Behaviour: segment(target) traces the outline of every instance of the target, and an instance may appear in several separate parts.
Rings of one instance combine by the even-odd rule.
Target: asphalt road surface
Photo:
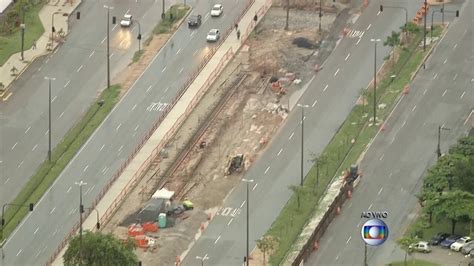
[[[441,148],[444,153],[461,136],[466,134],[470,127],[467,119],[471,114],[474,103],[473,70],[474,58],[473,33],[472,25],[474,5],[473,1],[466,1],[461,10],[461,17],[451,22],[448,32],[427,61],[426,70],[421,70],[411,85],[411,91],[402,100],[387,123],[386,130],[378,135],[362,162],[361,167],[364,174],[360,184],[354,191],[352,199],[343,206],[341,215],[334,220],[320,241],[320,249],[313,254],[305,265],[364,265],[364,246],[361,236],[361,228],[366,219],[360,219],[362,211],[386,211],[390,214],[385,220],[390,230],[389,238],[383,245],[376,247],[368,247],[368,265],[384,265],[393,261],[403,260],[404,254],[396,244],[396,240],[401,237],[419,209],[416,197],[422,183],[422,178],[427,168],[436,162],[436,149],[438,133],[438,126],[444,125],[449,131],[441,131]]]
[[[48,141],[48,81],[43,78],[47,76],[57,78],[52,84],[52,147],[54,148],[64,135],[83,114],[97,96],[97,92],[106,86],[106,10],[104,4],[115,7],[110,12],[110,17],[116,16],[118,24],[122,16],[127,12],[133,15],[141,24],[141,30],[145,40],[152,29],[159,21],[162,7],[161,3],[152,0],[130,1],[103,1],[84,0],[77,10],[81,12],[81,17],[78,21],[74,15],[70,17],[71,31],[66,41],[54,54],[35,61],[13,85],[12,90],[13,94],[8,101],[0,103],[0,163],[0,205],[10,202],[17,194],[42,162],[47,159]],[[130,61],[134,52],[138,49],[138,42],[136,38],[138,34],[137,22],[129,28],[121,28],[119,24],[110,25],[110,55],[111,77],[126,66]]]
[[[213,4],[205,1],[195,3],[194,13],[203,15],[203,23],[199,28],[191,30],[184,24],[154,59],[150,65],[99,128],[83,147],[36,206],[34,211],[28,215],[22,223],[7,241],[4,248],[5,254],[4,265],[33,265],[44,264],[78,219],[79,189],[73,184],[81,179],[88,184],[83,189],[84,205],[88,206],[96,197],[121,164],[126,160],[162,113],[164,108],[175,96],[190,74],[194,72],[201,60],[215,44],[208,44],[205,39],[208,32],[211,28],[219,28],[223,32],[232,27],[245,6],[245,1],[223,1],[224,7],[224,14],[218,18],[211,18],[209,12]],[[89,84],[89,79],[83,77],[80,82]]]
[[[376,1],[367,8],[358,19],[353,29],[362,32],[356,38],[344,38],[326,61],[323,68],[311,82],[302,97],[302,103],[311,106],[305,112],[305,140],[304,156],[309,159],[312,153],[319,154],[329,142],[354,105],[361,88],[365,88],[373,76],[374,45],[369,39],[378,38],[383,39],[405,22],[402,12],[391,12],[377,13],[380,2]],[[288,186],[299,184],[300,158],[300,110],[296,109],[290,113],[285,123],[268,148],[249,170],[245,178],[256,180],[250,187],[250,249],[255,248],[255,240],[259,239],[268,229],[292,194]],[[189,252],[183,261],[183,265],[196,265],[196,256],[209,257],[205,265],[241,265],[245,256],[246,204],[246,184],[242,183],[235,188],[225,201],[224,205]],[[377,66],[381,65],[384,57],[389,54],[389,49],[380,44],[377,49]],[[421,6],[412,2],[401,1],[398,3],[408,7],[410,17]],[[310,170],[311,164],[304,160],[304,174]]]

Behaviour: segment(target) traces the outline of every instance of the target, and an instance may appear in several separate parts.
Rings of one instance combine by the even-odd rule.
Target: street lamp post
[[[24,61],[24,38],[26,26],[25,21],[25,17],[26,9],[23,5],[22,10],[22,23],[20,24],[21,32],[21,60]]]
[[[427,0],[424,0],[424,11],[425,9],[424,15],[424,19],[423,36],[424,36],[423,39],[424,39],[423,44],[423,50],[425,53],[426,49],[426,22],[427,6]]]
[[[321,32],[322,28],[321,30],[322,26],[322,1],[324,0],[319,0],[319,32]]]
[[[134,20],[138,25],[138,34],[137,38],[138,40],[139,48],[138,52],[140,52],[141,48],[141,38],[142,40],[141,32],[141,28],[140,24],[138,20]]]
[[[82,227],[83,219],[82,215],[84,211],[84,208],[82,202],[82,186],[87,185],[87,183],[81,180],[80,182],[74,182],[76,183],[74,184],[79,186],[79,198],[80,202],[79,207],[80,225],[79,230],[79,248],[80,246],[79,254],[81,258],[82,256],[82,231],[83,231]]]
[[[408,36],[408,32],[407,28],[408,24],[408,12],[407,8],[403,7],[396,6],[392,6],[380,5],[380,12],[383,12],[383,8],[388,8],[403,9],[405,12],[405,27],[404,25],[405,38],[409,37]]]
[[[289,10],[290,0],[287,0],[286,3],[286,19],[285,30],[288,30],[289,28]]]
[[[246,186],[247,193],[246,194],[246,204],[247,202],[246,211],[246,254],[245,258],[246,266],[249,266],[249,204],[250,206],[249,197],[249,184],[254,182],[254,180],[252,179],[242,179],[242,181],[247,183]]]
[[[99,230],[100,228],[100,222],[99,213],[97,209],[91,208],[84,208],[90,211],[95,211],[96,213],[97,222],[96,223],[96,229]]]
[[[381,39],[372,39],[369,41],[374,42],[374,80],[374,103],[373,107],[374,111],[373,118],[374,126],[376,126],[376,82],[377,66],[376,62],[377,54],[377,43],[381,41]]]
[[[304,156],[304,118],[305,120],[304,112],[304,108],[308,108],[309,106],[310,105],[297,104],[297,106],[301,108],[302,112],[301,113],[301,155],[300,174],[300,185],[303,186],[304,176],[303,170]]]
[[[209,258],[206,253],[204,257],[197,256],[195,257],[196,259],[201,261],[201,266],[204,266],[204,261],[209,259]]]
[[[59,14],[61,14],[61,12],[53,12],[52,16],[51,33],[51,50],[54,44],[54,35],[55,31],[54,22],[54,15]]]
[[[109,37],[110,13],[109,11],[114,9],[114,7],[104,5],[104,9],[105,7],[107,10],[107,88],[111,87],[110,86],[110,47]]]
[[[440,140],[441,136],[441,132],[442,130],[446,130],[446,131],[450,130],[450,128],[444,127],[444,125],[440,126],[438,126],[438,134],[437,151],[437,158],[439,159],[441,157]]]
[[[165,18],[165,0],[162,0],[162,12],[161,16],[164,21]]]
[[[48,85],[49,91],[49,109],[48,122],[49,120],[48,127],[49,128],[48,131],[49,134],[48,139],[49,139],[48,144],[48,159],[51,163],[51,133],[52,135],[51,128],[51,81],[54,81],[55,79],[56,78],[48,77],[44,77],[45,80],[48,80],[49,86]]]
[[[444,26],[444,13],[455,13],[456,17],[459,17],[459,10],[453,11],[446,11],[445,12],[444,7],[440,10],[433,10],[431,18],[430,35],[432,40],[433,36],[434,24],[434,15],[437,11],[438,12],[442,13],[443,17],[443,21],[442,23]]]

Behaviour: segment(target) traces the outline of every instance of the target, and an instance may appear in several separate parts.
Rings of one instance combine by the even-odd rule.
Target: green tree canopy
[[[470,156],[467,160],[464,160],[457,162],[454,174],[456,178],[455,181],[454,186],[464,191],[474,194],[474,156]]]
[[[451,220],[452,228],[452,232],[454,235],[456,223],[461,220],[466,219],[474,219],[474,195],[470,193],[463,191],[457,190],[450,192],[446,192],[439,196],[434,199],[430,200],[428,204],[431,206],[434,215],[438,218],[445,218]]]
[[[278,245],[278,239],[275,238],[270,235],[266,235],[261,238],[262,239],[256,240],[257,247],[262,251],[263,255],[263,265],[265,266],[266,264],[266,254],[270,253],[276,249]]]
[[[401,249],[405,251],[404,264],[407,265],[407,255],[410,251],[409,246],[417,242],[417,240],[413,238],[409,237],[403,237],[397,240],[397,244],[399,245]]]
[[[448,151],[452,154],[458,154],[470,157],[474,155],[474,136],[467,136],[469,137],[464,137],[458,140],[458,143],[452,146]]]
[[[103,234],[99,232],[93,233],[88,231],[82,235],[82,257],[80,253],[80,240],[79,235],[75,236],[69,243],[69,246],[64,256],[64,264],[67,265],[113,265],[132,265],[134,266],[138,264],[138,260],[136,255],[133,251],[135,247],[134,243],[131,241],[124,243],[111,234]]]
[[[400,45],[400,33],[398,32],[392,31],[391,35],[387,37],[387,38],[384,42],[384,46],[388,46],[392,47],[392,48],[397,46]]]

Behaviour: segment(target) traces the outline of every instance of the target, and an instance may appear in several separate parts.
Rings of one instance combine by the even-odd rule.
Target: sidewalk
[[[255,26],[254,15],[258,13],[258,20],[260,20],[271,5],[271,0],[256,0],[248,9],[239,22],[239,28],[242,33],[241,39],[237,39],[236,32],[232,29],[229,36],[222,44],[207,64],[157,128],[152,134],[141,149],[125,168],[117,179],[105,193],[100,201],[98,201],[95,208],[101,216],[100,220],[102,224],[108,221],[110,217],[120,205],[120,202],[138,180],[140,175],[145,173],[149,165],[158,154],[163,146],[179,127],[196,103],[231,59],[234,53],[239,50],[241,46]],[[83,230],[89,230],[94,231],[97,220],[96,215],[93,213],[84,220],[83,226]],[[58,254],[52,265],[63,265],[63,256],[67,248],[67,244]],[[71,236],[75,234],[76,225],[71,233]]]
[[[11,56],[4,65],[0,67],[0,79],[4,86],[4,90],[0,92],[0,97],[5,102],[12,94],[11,85],[27,68],[36,58],[54,52],[59,43],[58,42],[57,33],[62,29],[65,37],[68,33],[68,23],[69,17],[74,10],[78,7],[82,0],[52,0],[43,7],[39,13],[39,16],[45,30],[42,36],[36,40],[36,49],[24,50],[24,61],[21,61],[21,53],[19,52]],[[52,17],[54,13],[54,26],[56,30],[56,37],[52,48],[48,47],[48,43],[51,39]],[[16,68],[16,74],[12,76],[12,68]]]

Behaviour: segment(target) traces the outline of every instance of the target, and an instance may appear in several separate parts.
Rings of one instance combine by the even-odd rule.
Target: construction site
[[[244,44],[213,84],[179,130],[166,145],[143,178],[129,194],[120,207],[103,229],[104,233],[112,233],[121,239],[133,239],[137,246],[136,252],[143,265],[156,265],[157,260],[162,265],[174,265],[177,256],[185,252],[199,235],[202,224],[219,212],[226,197],[269,144],[297,100],[304,87],[321,67],[324,61],[338,43],[344,28],[361,11],[348,4],[328,4],[323,6],[324,14],[320,21],[313,3],[298,1],[290,13],[289,30],[284,30],[286,21],[286,10],[281,7],[281,3],[275,2]],[[317,29],[321,22],[321,32]]]

